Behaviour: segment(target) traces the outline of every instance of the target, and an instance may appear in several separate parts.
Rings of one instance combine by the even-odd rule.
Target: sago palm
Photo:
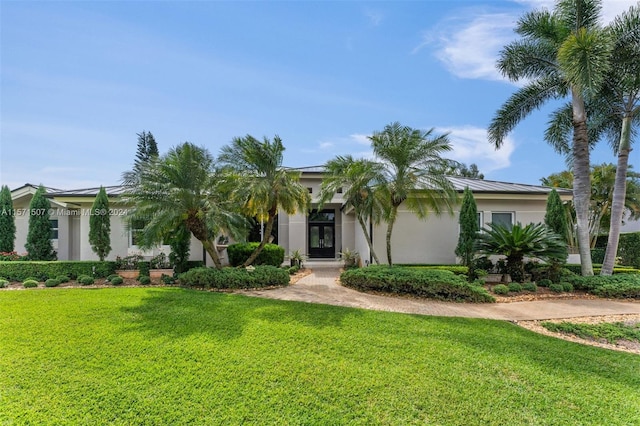
[[[482,232],[479,236],[477,246],[479,252],[486,254],[505,255],[507,262],[507,269],[514,281],[522,282],[524,278],[524,256],[530,257],[548,261],[552,260],[565,261],[567,252],[566,244],[562,237],[552,231],[545,224],[529,224],[524,226],[520,223],[510,226],[490,223],[488,227],[483,228]]]
[[[185,143],[172,149],[166,154],[150,161],[140,168],[136,179],[125,186],[124,201],[134,206],[130,221],[141,221],[146,224],[139,235],[141,248],[149,248],[160,243],[175,230],[183,226],[200,241],[217,269],[222,268],[214,241],[217,234],[223,231],[235,235],[241,233],[247,227],[243,217],[236,213],[236,208],[218,188],[219,178],[213,157],[206,149],[189,143]]]
[[[452,149],[447,135],[434,135],[434,128],[426,131],[411,128],[396,122],[386,126],[381,132],[375,132],[370,138],[374,154],[383,169],[375,190],[384,202],[384,218],[387,223],[386,242],[387,260],[389,265],[393,265],[391,239],[394,225],[397,218],[399,206],[403,203],[420,218],[425,218],[431,213],[439,215],[445,210],[453,215],[453,207],[458,201],[456,191],[452,184],[441,171],[450,166],[450,161],[441,156]]]
[[[573,138],[571,149],[574,175],[574,198],[578,230],[578,240],[583,275],[593,275],[593,270],[589,251],[588,216],[590,187],[589,172],[589,146],[587,128],[587,117],[584,100],[586,96],[595,94],[602,85],[610,65],[611,39],[598,23],[602,2],[595,0],[558,0],[553,12],[542,10],[526,13],[518,22],[516,31],[522,38],[504,47],[497,65],[500,71],[512,81],[525,81],[525,85],[513,94],[497,112],[489,128],[489,141],[499,149],[507,135],[521,120],[550,100],[570,96],[572,112]]]
[[[219,161],[227,167],[227,177],[233,186],[230,192],[232,198],[241,204],[244,212],[248,216],[266,221],[265,229],[262,240],[256,249],[242,266],[247,266],[253,263],[264,247],[269,241],[276,217],[280,209],[289,214],[293,214],[299,211],[307,212],[310,204],[310,196],[307,189],[299,181],[301,172],[282,167],[283,155],[285,149],[280,138],[276,135],[272,142],[266,137],[261,141],[249,135],[243,137],[234,138],[231,144],[223,147],[219,156]]]
[[[383,168],[380,163],[364,159],[355,159],[349,155],[347,156],[338,156],[325,164],[325,169],[319,197],[319,209],[333,198],[338,190],[342,188],[342,203],[346,206],[353,209],[353,211],[366,239],[370,252],[375,263],[379,265],[379,259],[374,249],[371,236],[366,223],[378,224],[382,216],[383,208],[382,202],[379,197],[380,193],[375,191],[376,185],[381,179]]]

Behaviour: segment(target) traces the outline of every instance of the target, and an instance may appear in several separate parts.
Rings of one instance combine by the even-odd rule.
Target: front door
[[[311,258],[335,258],[335,210],[312,210],[309,216],[308,235],[309,248],[308,246],[308,253]]]

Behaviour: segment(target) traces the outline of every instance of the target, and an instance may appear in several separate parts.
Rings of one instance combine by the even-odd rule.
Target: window
[[[482,229],[484,225],[483,220],[483,213],[481,212],[477,212],[478,225],[478,229]]]
[[[58,219],[52,219],[50,220],[51,230],[51,235],[50,239],[55,240],[59,239],[58,238],[59,225],[58,220]]]
[[[129,236],[130,240],[129,242],[129,246],[138,246],[141,231],[145,228],[145,222],[141,220],[135,220],[130,223]]]
[[[511,230],[513,223],[513,212],[492,212],[492,223],[496,225],[502,225]]]
[[[341,187],[339,188],[338,188],[336,192],[339,194],[342,194],[343,192],[343,188]]]
[[[314,192],[313,191],[312,187],[307,187],[307,189],[310,194]]]

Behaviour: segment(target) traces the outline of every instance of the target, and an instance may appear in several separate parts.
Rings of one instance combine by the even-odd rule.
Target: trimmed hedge
[[[613,274],[640,274],[640,269],[629,267],[624,267],[616,266],[613,270]],[[580,276],[581,272],[581,265],[577,264],[567,264],[563,267]],[[601,268],[601,264],[593,264],[594,275],[600,274]]]
[[[179,275],[179,283],[183,286],[220,289],[241,289],[258,288],[274,286],[285,286],[289,284],[290,277],[287,271],[277,267],[268,265],[256,266],[253,270],[248,270],[244,268],[224,268],[220,270],[213,268],[195,268]]]
[[[35,277],[41,281],[51,278],[55,278],[61,275],[65,275],[72,279],[76,279],[79,275],[87,275],[102,278],[114,273],[115,267],[115,262],[107,261],[102,262],[98,261],[21,261],[17,262],[13,261],[0,262],[0,276],[6,277],[9,281],[22,281],[28,277]]]
[[[618,254],[620,257],[623,265],[630,266],[640,270],[640,232],[633,233],[629,233],[621,234],[618,249]]]
[[[618,274],[611,276],[601,276],[597,275],[585,277],[579,276],[569,277],[565,279],[568,283],[572,284],[575,289],[587,291],[592,293],[601,297],[616,298],[640,298],[640,274]]]
[[[347,270],[341,274],[340,279],[343,285],[362,291],[377,291],[401,294],[410,294],[439,300],[481,302],[495,302],[494,298],[482,287],[468,283],[465,278],[452,272],[443,270],[407,267],[391,267],[380,265],[368,266],[370,267]]]
[[[420,269],[437,270],[443,270],[452,272],[457,275],[468,275],[468,267],[461,265],[421,265],[417,266],[409,265],[405,265]],[[401,264],[396,266],[402,266]]]
[[[232,244],[227,247],[227,250],[230,266],[240,266],[247,260],[259,245],[256,241],[252,243],[238,243]],[[256,266],[261,265],[269,265],[279,267],[284,261],[284,248],[281,247],[275,244],[266,244],[256,259],[252,264]]]

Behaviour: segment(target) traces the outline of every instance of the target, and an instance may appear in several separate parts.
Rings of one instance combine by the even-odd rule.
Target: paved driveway
[[[485,304],[444,302],[389,296],[383,296],[363,293],[338,285],[336,281],[340,271],[334,266],[323,267],[318,266],[313,268],[313,273],[303,278],[289,287],[267,290],[247,291],[242,293],[248,295],[275,299],[307,302],[385,311],[429,315],[496,319],[513,321],[520,320],[543,320],[547,319],[624,314],[640,314],[640,303],[606,300],[602,299],[590,300],[585,299],[571,300],[567,299],[561,300]]]

